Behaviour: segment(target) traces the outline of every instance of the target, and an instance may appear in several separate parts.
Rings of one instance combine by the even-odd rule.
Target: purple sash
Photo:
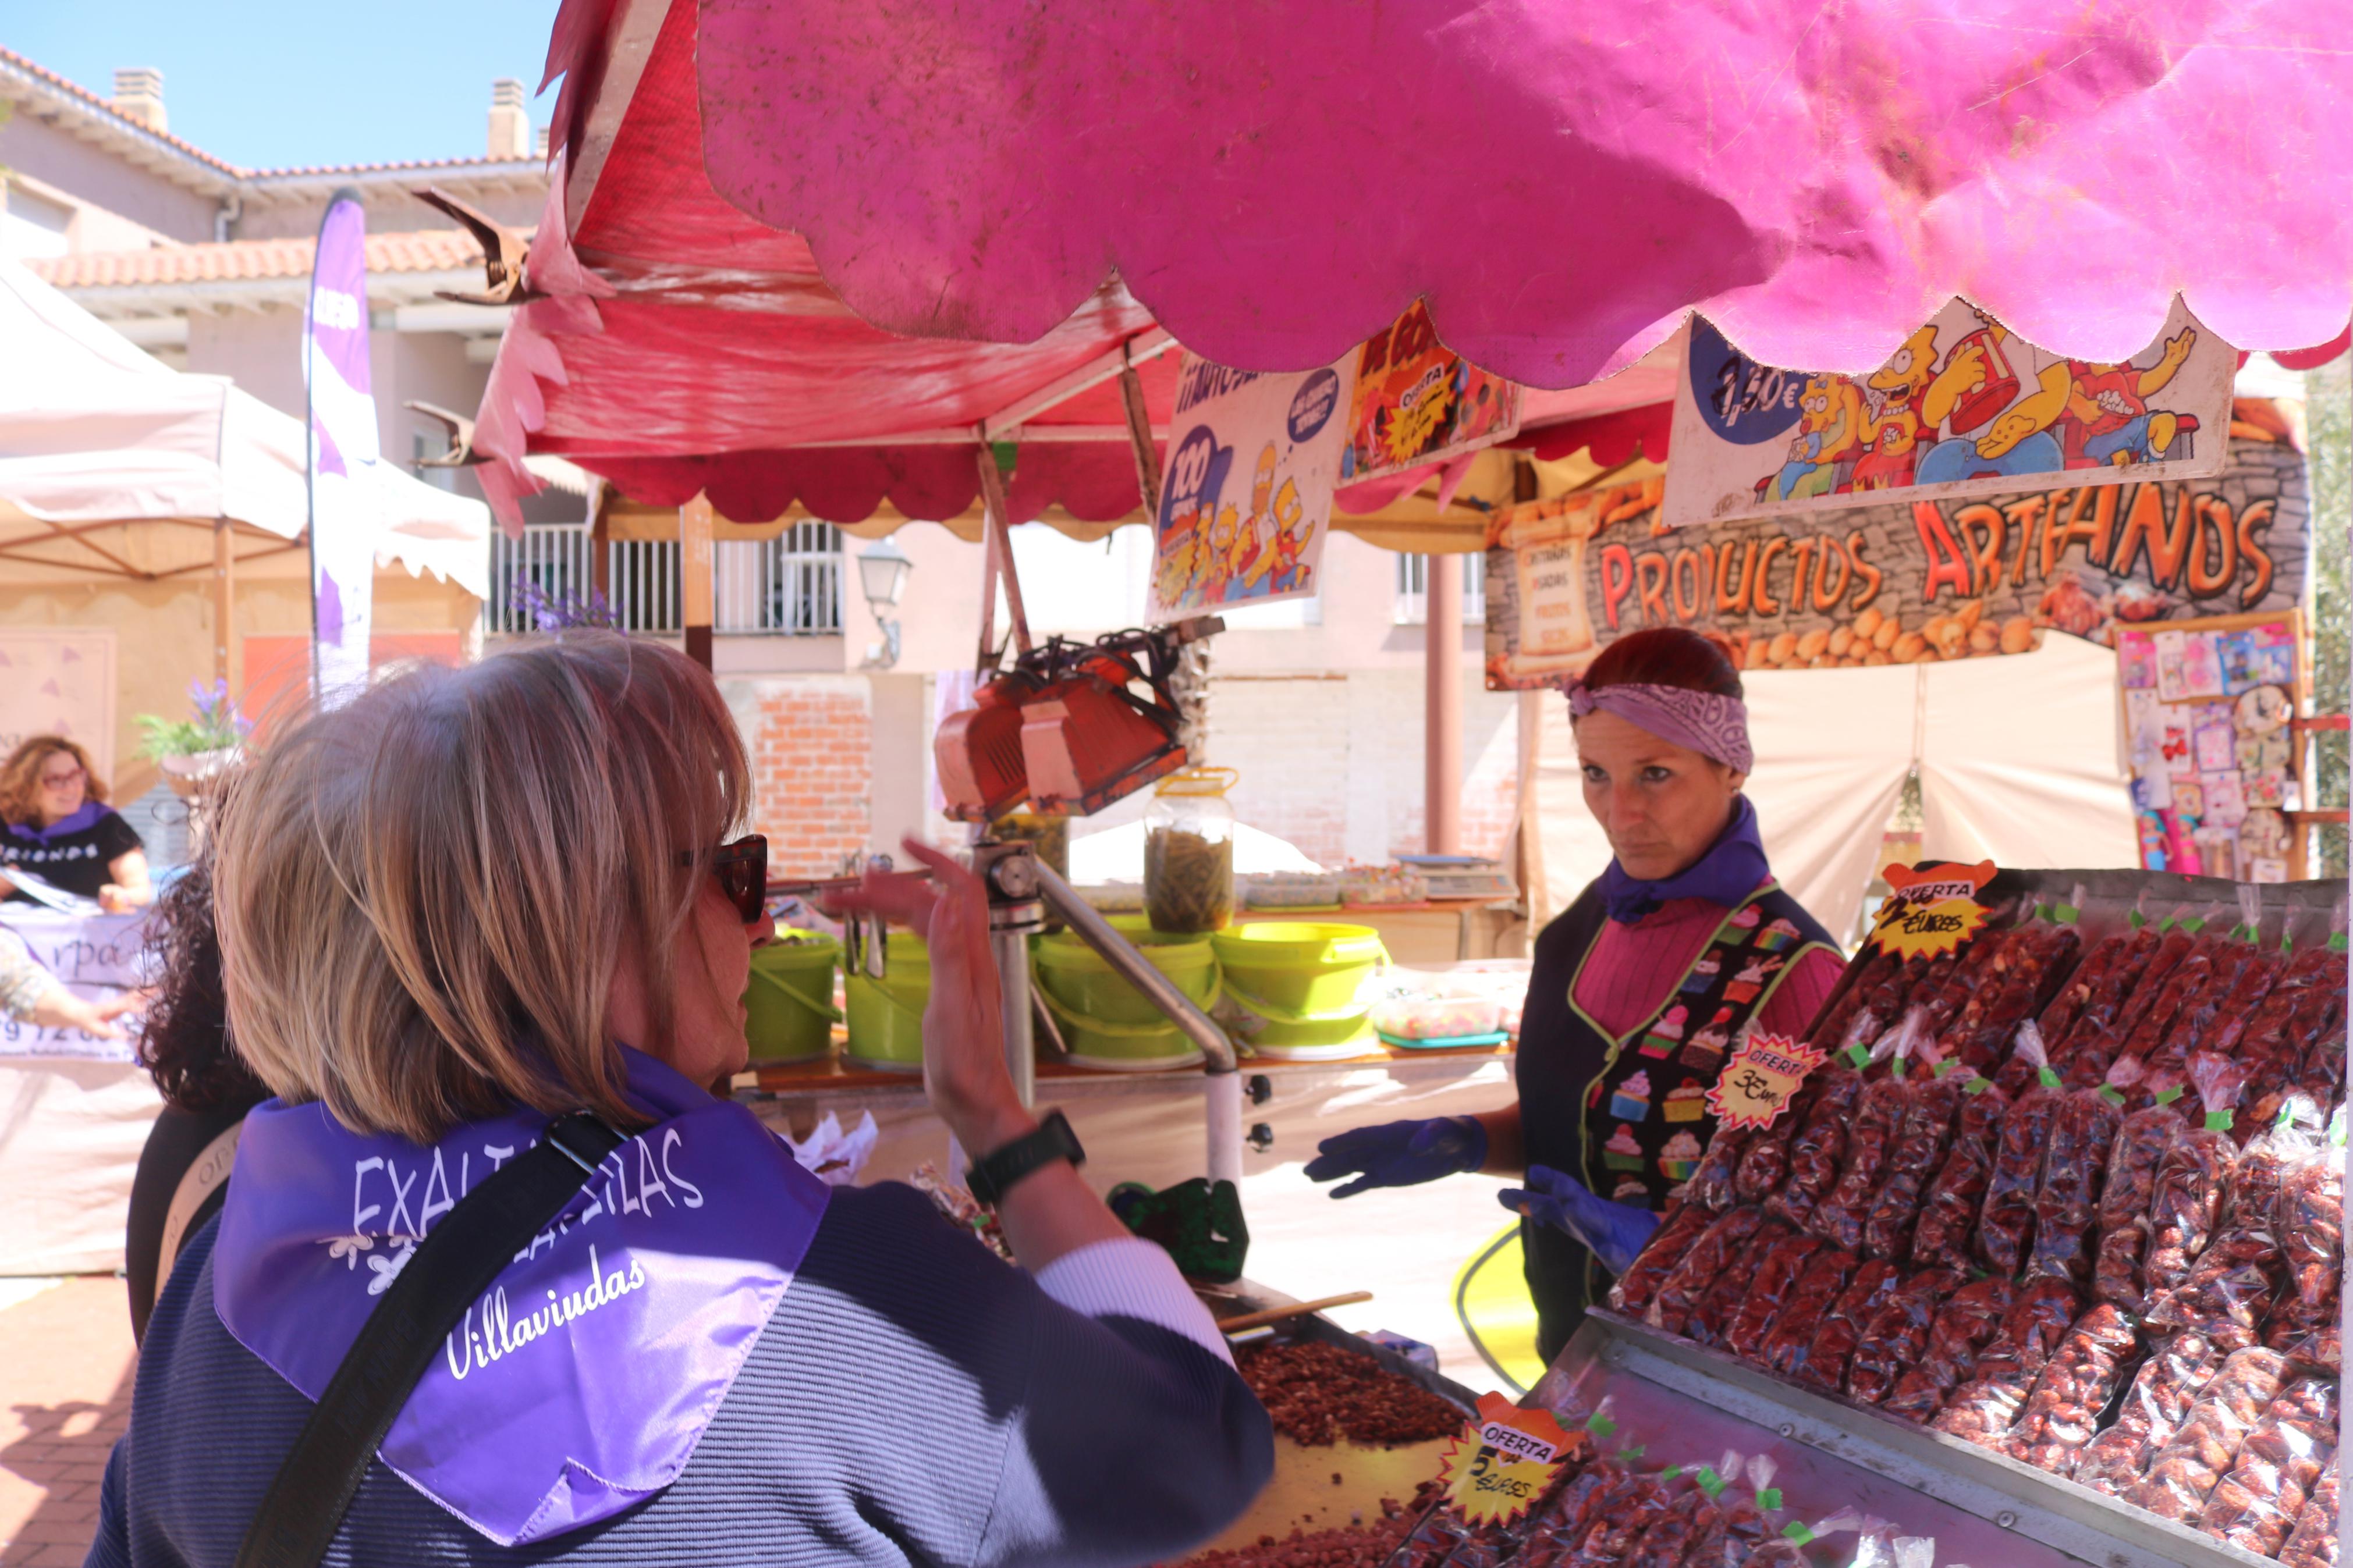
[[[743,1107],[713,1099],[652,1058],[625,1048],[630,1100],[662,1120],[617,1151],[558,1220],[522,1252],[461,1322],[393,1425],[378,1454],[410,1483],[501,1546],[542,1540],[617,1514],[676,1479],[789,1283],[824,1214],[828,1190]],[[373,1307],[422,1235],[480,1178],[534,1142],[548,1119],[528,1110],[462,1127],[431,1148],[347,1131],[322,1107],[269,1100],[247,1118],[215,1247],[215,1309],[231,1334],[310,1398],[320,1396]]]

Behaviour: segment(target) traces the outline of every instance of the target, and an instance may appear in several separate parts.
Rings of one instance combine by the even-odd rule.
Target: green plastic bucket
[[[1377,931],[1359,925],[1315,922],[1259,921],[1236,925],[1211,937],[1228,997],[1252,1016],[1242,1025],[1253,1052],[1277,1059],[1315,1059],[1359,1055],[1375,1047],[1369,1023],[1371,984],[1388,960]]]
[[[922,1018],[930,995],[931,975],[927,947],[922,938],[910,931],[892,931],[887,938],[885,973],[880,981],[860,971],[849,973],[844,985],[848,1028],[847,1058],[856,1065],[890,1070],[921,1071],[923,1064]]]
[[[750,1058],[754,1061],[800,1061],[824,1057],[830,1047],[832,1025],[844,1016],[832,1005],[834,977],[840,953],[839,944],[829,937],[801,931],[779,932],[800,940],[760,946],[752,952],[750,977],[744,999]]]
[[[1032,948],[1037,993],[1057,1022],[1074,1065],[1105,1070],[1154,1070],[1196,1066],[1203,1059],[1199,1049],[1140,992],[1073,932],[1042,937]],[[1218,963],[1208,936],[1155,932],[1143,916],[1113,918],[1111,922],[1188,997],[1206,1011],[1216,1005],[1221,990]]]

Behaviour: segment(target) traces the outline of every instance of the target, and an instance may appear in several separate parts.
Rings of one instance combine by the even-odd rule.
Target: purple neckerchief
[[[1737,908],[1770,876],[1754,807],[1746,795],[1737,795],[1730,819],[1707,851],[1689,867],[1669,878],[1648,881],[1631,877],[1614,857],[1599,881],[1609,918],[1628,925],[1643,918],[1669,900],[1696,897],[1727,908]]]
[[[11,823],[6,825],[10,834],[44,842],[84,831],[95,826],[108,808],[97,801],[86,799],[81,806],[44,828],[30,823]]]
[[[1673,686],[1637,683],[1617,684],[1597,689],[1588,687],[1581,679],[1570,678],[1565,688],[1574,720],[1599,709],[1611,713],[1660,738],[1707,756],[1745,774],[1754,770],[1745,703],[1739,699]]]
[[[796,1272],[823,1215],[829,1191],[742,1106],[714,1099],[650,1057],[625,1048],[629,1099],[659,1121],[618,1150],[552,1227],[539,1236],[467,1314],[391,1426],[378,1455],[413,1485],[501,1546],[539,1541],[619,1513],[678,1477]],[[228,1331],[307,1396],[317,1399],[416,1241],[480,1178],[534,1142],[549,1119],[528,1110],[461,1127],[430,1148],[345,1130],[317,1102],[290,1106],[273,1098],[246,1119],[214,1251],[215,1306]]]

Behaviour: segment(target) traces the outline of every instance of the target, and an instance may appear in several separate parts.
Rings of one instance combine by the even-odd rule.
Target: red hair
[[[1596,658],[1583,677],[1587,688],[1596,690],[1613,686],[1636,684],[1667,686],[1742,700],[1745,693],[1738,670],[1725,646],[1717,638],[1681,627],[1654,627],[1637,631],[1612,642]]]

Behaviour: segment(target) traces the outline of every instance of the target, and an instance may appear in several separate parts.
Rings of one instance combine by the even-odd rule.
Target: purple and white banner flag
[[[304,323],[304,371],[309,409],[309,483],[314,626],[314,689],[321,701],[331,703],[363,686],[368,674],[373,574],[380,518],[379,435],[372,387],[364,249],[365,213],[355,192],[338,192],[322,221]]]

